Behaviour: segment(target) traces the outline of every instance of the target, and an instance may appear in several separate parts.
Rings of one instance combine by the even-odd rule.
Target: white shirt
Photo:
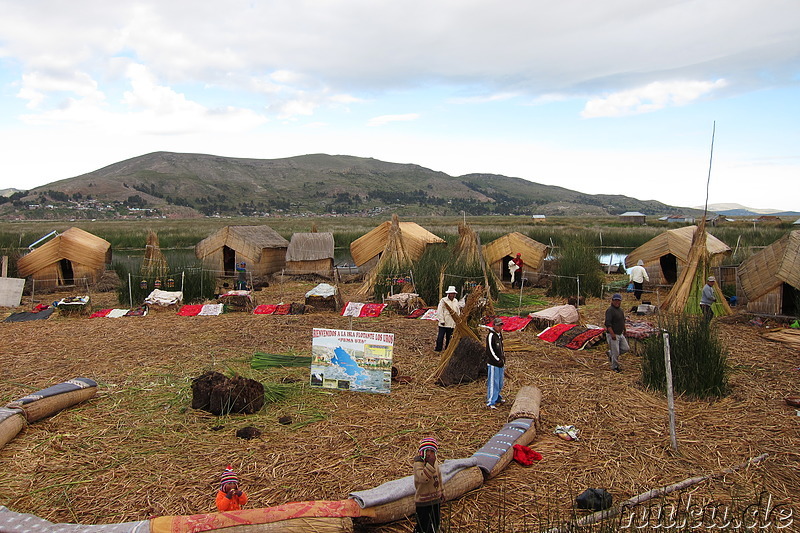
[[[451,328],[455,328],[456,324],[453,315],[457,315],[460,316],[461,308],[464,308],[465,303],[454,298],[451,300],[446,296],[441,299],[437,308],[437,315],[439,326]]]
[[[646,270],[643,266],[639,265],[634,265],[629,271],[629,281],[637,283],[643,283],[646,279],[646,281],[650,281]]]

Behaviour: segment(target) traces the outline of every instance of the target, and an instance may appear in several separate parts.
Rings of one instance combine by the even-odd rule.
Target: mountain
[[[676,212],[676,208],[654,201],[642,201],[622,195],[591,195],[555,186],[543,185],[519,178],[490,174],[471,174],[455,177],[413,164],[400,164],[353,156],[316,154],[278,159],[249,159],[200,154],[157,152],[125,160],[76,177],[60,180],[31,190],[20,200],[13,202],[14,207],[48,217],[97,217],[118,216],[127,210],[136,214],[180,216],[349,213],[376,214],[386,210],[408,215],[481,214],[610,215],[633,210],[652,215]],[[6,204],[1,207],[7,215],[11,206]]]
[[[747,207],[736,203],[718,203],[708,205],[709,211],[717,213],[721,215],[741,217],[757,217],[761,215],[772,215],[780,217],[782,216],[787,217],[800,216],[800,212],[790,211],[782,211],[774,209],[756,208]],[[702,206],[694,208],[702,210]]]

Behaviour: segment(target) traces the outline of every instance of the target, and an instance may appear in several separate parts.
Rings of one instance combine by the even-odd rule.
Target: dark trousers
[[[439,326],[437,338],[436,340],[435,351],[440,352],[448,346],[453,334],[454,328]]]
[[[641,283],[633,282],[634,288],[634,295],[637,300],[641,300],[641,296],[643,292],[643,283]]]
[[[441,521],[440,503],[435,503],[431,505],[416,505],[416,512],[417,524],[414,530],[414,533],[437,533],[440,531]]]
[[[714,315],[713,311],[711,307],[712,306],[700,304],[700,308],[702,312],[704,318],[706,322],[710,322]]]

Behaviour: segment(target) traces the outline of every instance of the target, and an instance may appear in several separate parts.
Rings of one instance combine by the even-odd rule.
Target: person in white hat
[[[714,315],[712,306],[716,301],[716,295],[714,289],[714,287],[716,280],[714,276],[709,276],[707,279],[707,283],[703,286],[700,303],[700,308],[706,322],[710,322]]]
[[[435,348],[435,352],[439,352],[447,348],[452,337],[455,326],[455,321],[454,316],[460,316],[465,301],[460,301],[456,299],[457,291],[455,286],[449,286],[445,293],[447,295],[439,301],[436,313],[439,325]]]
[[[637,300],[641,300],[641,296],[643,292],[643,287],[644,281],[650,281],[648,273],[644,266],[644,262],[640,259],[635,266],[631,267],[628,272],[629,274],[629,280],[634,286],[634,295]]]

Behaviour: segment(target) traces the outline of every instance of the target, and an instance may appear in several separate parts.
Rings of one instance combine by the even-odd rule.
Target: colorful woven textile
[[[298,518],[357,517],[361,515],[361,507],[352,499],[337,501],[318,501],[294,502],[267,508],[249,509],[234,511],[182,516],[168,516],[158,517],[151,520],[151,533],[182,533],[191,532],[196,533],[252,525],[271,523]]]
[[[565,337],[569,336],[569,333],[575,332],[575,336],[570,340],[564,339],[565,340],[559,339],[556,344],[558,345],[562,345],[567,348],[575,350],[580,350],[593,345],[601,340],[605,332],[605,329],[599,328],[582,328],[578,327],[571,330],[563,336]]]
[[[537,335],[539,338],[548,342],[555,342],[564,332],[576,327],[576,324],[557,324],[547,328],[539,334]]]
[[[183,305],[180,309],[177,314],[180,316],[197,316],[201,311],[203,306],[199,304],[198,305],[192,304],[186,304],[188,305]]]
[[[632,321],[626,320],[626,330],[625,335],[627,338],[640,339],[644,339],[658,334],[660,330],[657,327],[650,323],[642,321]]]
[[[272,314],[279,315],[286,315],[290,314],[291,308],[291,303],[289,304],[281,304],[277,305],[274,313]]]
[[[148,306],[140,306],[131,309],[126,312],[124,316],[131,317],[146,316],[148,310]]]
[[[110,309],[103,309],[95,312],[91,314],[89,318],[93,318],[106,317],[113,310],[109,308]]]
[[[512,317],[502,317],[504,324],[502,330],[508,332],[518,331],[523,329],[533,320],[529,317],[510,316]]]
[[[359,317],[378,317],[387,305],[383,303],[368,303],[363,306]]]
[[[429,310],[424,308],[420,308],[412,311],[412,312],[405,316],[405,318],[416,319],[421,317]]]
[[[261,304],[256,307],[253,312],[255,314],[260,314],[269,315],[274,313],[278,305],[272,304]]]
[[[434,308],[430,308],[432,309],[427,309],[425,313],[422,316],[418,317],[422,320],[427,320],[438,321],[438,317],[436,315],[436,309]]]

